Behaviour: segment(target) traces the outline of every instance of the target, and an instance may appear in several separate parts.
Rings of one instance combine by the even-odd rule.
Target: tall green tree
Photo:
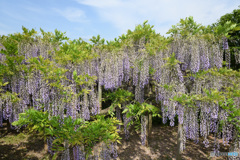
[[[231,55],[231,68],[235,70],[236,70],[240,69],[240,49],[240,5],[239,8],[234,10],[230,13],[228,13],[222,16],[221,17],[218,21],[218,22],[213,25],[217,25],[216,26],[222,25],[222,26],[228,22],[231,21],[231,23],[235,23],[236,25],[236,27],[230,30],[229,33],[228,44],[230,49]],[[237,60],[235,60],[234,56],[238,58],[238,62]]]

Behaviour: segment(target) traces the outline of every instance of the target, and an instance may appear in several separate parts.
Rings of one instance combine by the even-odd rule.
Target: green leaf
[[[75,69],[73,72],[73,76],[74,80],[77,80],[77,71]]]
[[[58,152],[54,153],[54,154],[52,158],[53,160],[57,160]]]
[[[5,82],[2,86],[6,86],[9,82]]]
[[[122,113],[124,114],[125,113],[129,110],[128,109],[127,107],[126,109],[124,109]]]

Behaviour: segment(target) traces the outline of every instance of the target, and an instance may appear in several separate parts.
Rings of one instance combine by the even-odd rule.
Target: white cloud
[[[86,16],[84,12],[84,11],[81,10],[76,8],[66,8],[65,10],[55,9],[53,9],[61,15],[61,16],[65,17],[68,21],[73,22],[86,22]]]
[[[14,31],[6,30],[2,30],[0,26],[0,35],[6,35],[14,33]],[[16,33],[16,32],[15,31],[15,33]]]
[[[5,10],[1,10],[1,12],[4,14],[0,16],[7,16],[11,18],[12,19],[13,19],[26,22],[28,21],[26,17],[22,16],[21,14],[17,14],[14,12],[12,12],[8,10],[9,11]]]
[[[9,26],[5,24],[1,23],[0,24],[0,28],[5,28],[5,29],[9,28]]]
[[[27,6],[24,7],[24,8],[29,11],[34,12],[39,14],[43,14],[47,11],[45,11],[43,9],[35,7]]]
[[[166,33],[167,30],[170,29],[171,25],[174,25],[179,22],[180,18],[184,18],[189,16],[193,16],[194,20],[201,24],[206,25],[216,22],[221,16],[227,13],[231,12],[238,7],[237,0],[231,0],[231,4],[229,4],[229,0],[191,0],[153,0],[100,0],[76,0],[78,3],[92,7],[96,10],[102,20],[112,23],[115,27],[119,29],[121,33],[125,33],[129,29],[134,29],[135,25],[143,23],[144,20],[149,20],[151,25],[154,21],[155,29],[162,34]]]
[[[76,0],[77,2],[82,4],[95,7],[104,9],[107,8],[113,7],[117,7],[123,3],[119,0]]]

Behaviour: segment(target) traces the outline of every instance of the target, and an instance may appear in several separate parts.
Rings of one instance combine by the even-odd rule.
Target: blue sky
[[[129,29],[133,30],[137,24],[142,24],[144,20],[148,20],[150,25],[154,25],[155,30],[162,35],[167,35],[165,34],[171,26],[179,22],[180,18],[184,18],[189,16],[193,16],[194,20],[201,24],[206,25],[214,23],[223,15],[227,13],[230,13],[240,5],[239,0],[159,0],[0,0],[0,35],[6,35],[10,33],[22,32],[22,26],[23,26],[29,29],[35,28],[38,32],[40,27],[45,31],[53,32],[56,29],[66,33],[67,36],[72,39],[77,39],[80,37],[86,40],[90,39],[93,36],[99,35],[108,40],[112,40],[124,33]]]

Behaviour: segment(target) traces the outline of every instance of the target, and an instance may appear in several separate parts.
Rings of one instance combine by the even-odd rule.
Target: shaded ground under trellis
[[[122,144],[118,144],[119,149],[118,150],[119,159],[123,160],[127,159],[140,160],[165,160],[169,159],[169,160],[177,158],[175,157],[177,146],[177,126],[172,127],[170,126],[153,126],[152,134],[149,140],[149,146],[147,147],[140,145],[141,144],[139,135],[135,132],[133,130],[130,136],[129,141],[121,140]],[[197,145],[192,140],[187,140],[186,144],[186,148],[184,151],[182,158],[185,160],[205,160],[209,159],[224,160],[228,157],[216,157],[214,158],[210,157],[210,152],[213,151],[214,140],[214,136],[209,136],[209,147],[205,148],[204,144],[202,143],[203,139],[201,136],[200,141]],[[229,145],[224,145],[220,143],[220,152],[228,152]]]
[[[153,126],[152,134],[149,140],[149,146],[147,147],[141,145],[139,134],[132,130],[128,141],[125,140],[123,134],[121,134],[122,139],[121,142],[123,144],[118,144],[118,160],[166,160],[175,159],[176,148],[177,130],[177,126],[173,127],[167,126],[161,126]],[[5,128],[0,128],[0,159],[9,160],[25,160],[23,159],[33,160],[48,159],[47,149],[47,145],[43,143],[43,140],[33,136],[29,136],[22,133],[10,132],[12,133],[6,133],[6,124],[4,123]],[[183,154],[182,158],[185,160],[204,160],[211,159],[224,160],[228,158],[225,157],[210,158],[210,152],[213,150],[214,138],[215,137],[209,136],[209,141],[210,147],[206,148],[202,142],[204,138],[201,138],[199,143],[197,144],[190,140],[187,140],[186,147]],[[220,152],[228,152],[229,145],[224,146],[220,143]]]

